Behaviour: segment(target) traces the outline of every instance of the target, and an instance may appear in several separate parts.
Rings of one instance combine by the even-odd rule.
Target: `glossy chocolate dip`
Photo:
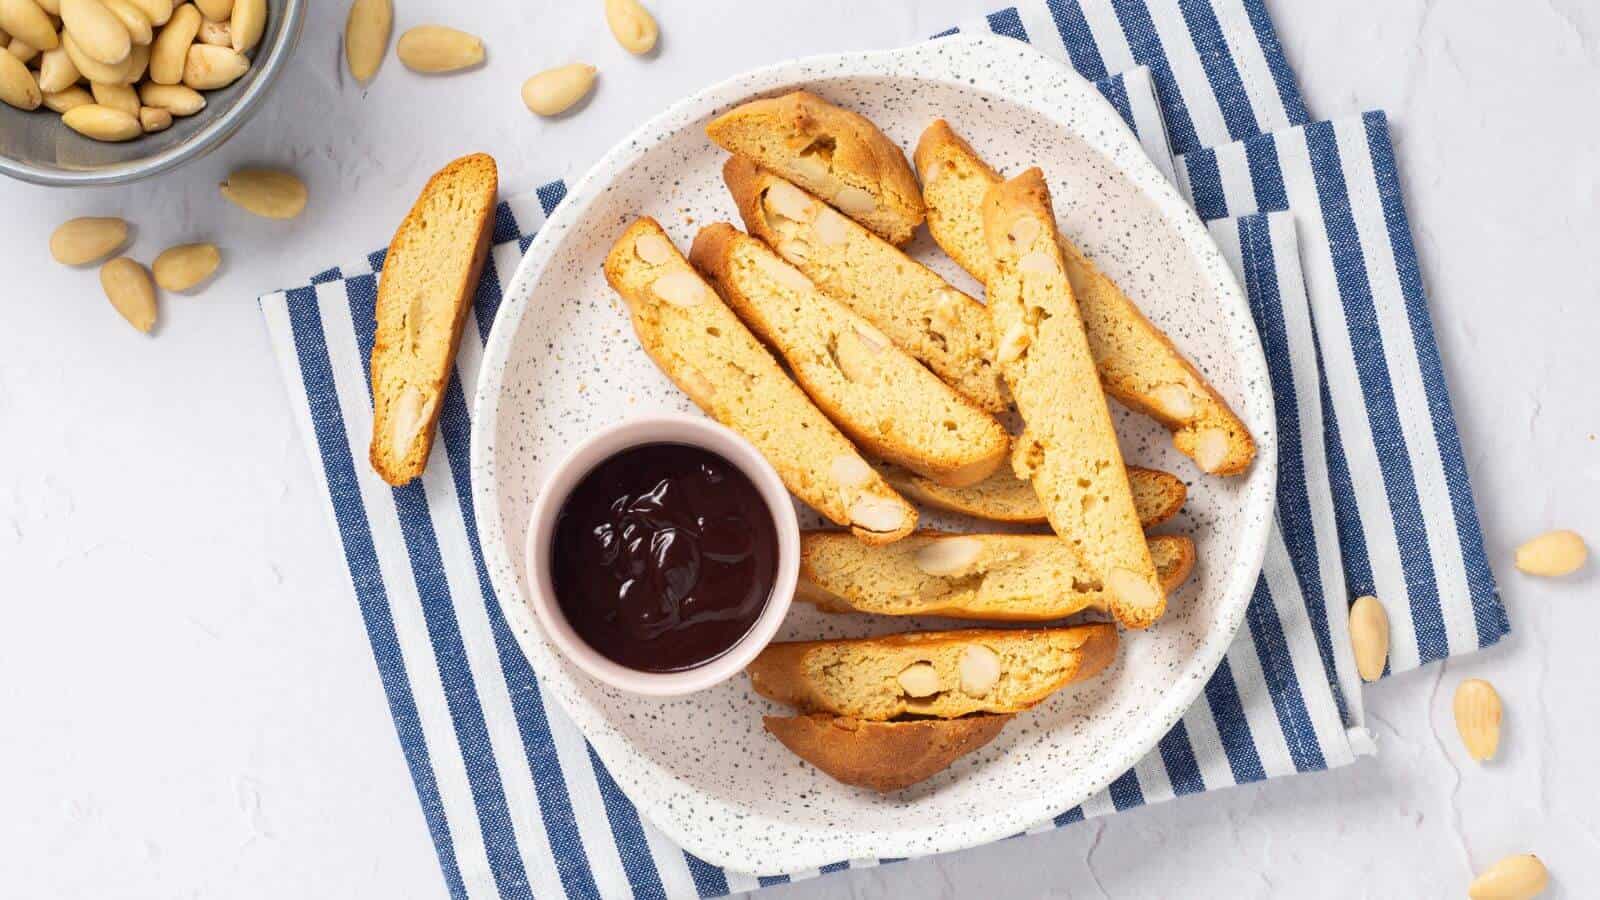
[[[769,598],[777,572],[777,535],[771,514],[757,487],[738,467],[711,451],[683,444],[657,443],[635,446],[611,456],[586,474],[560,506],[551,547],[552,581],[558,605],[581,639],[607,658],[637,671],[670,672],[693,668],[728,651],[751,629]]]

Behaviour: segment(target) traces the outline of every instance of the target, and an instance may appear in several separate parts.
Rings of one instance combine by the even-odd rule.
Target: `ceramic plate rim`
[[[476,526],[500,607],[541,683],[562,663],[522,595],[511,561],[519,548],[508,548],[499,519],[500,495],[490,448],[498,423],[498,403],[515,333],[530,304],[523,285],[539,281],[562,237],[578,223],[615,176],[665,138],[665,123],[687,116],[688,122],[749,96],[770,94],[817,81],[817,69],[826,68],[830,77],[907,77],[989,91],[1018,103],[1072,131],[1097,150],[1146,197],[1192,253],[1200,254],[1218,276],[1213,288],[1240,313],[1226,336],[1241,374],[1241,407],[1271,413],[1270,377],[1246,299],[1215,242],[1185,200],[1142,151],[1116,110],[1080,75],[1025,44],[1006,38],[959,35],[897,49],[816,55],[745,71],[679,100],[625,136],[578,179],[528,247],[509,284],[486,345],[473,404],[471,467]],[[626,784],[635,778],[616,779],[643,817],[683,848],[712,864],[757,875],[790,872],[848,859],[926,855],[973,847],[1008,837],[1066,811],[1101,790],[1145,756],[1189,709],[1221,662],[1242,623],[1265,554],[1275,500],[1277,456],[1274,434],[1258,427],[1258,453],[1251,479],[1258,479],[1247,529],[1239,535],[1216,625],[1200,641],[1191,658],[1199,663],[1176,675],[1174,684],[1116,746],[1121,755],[1110,776],[1073,794],[1048,797],[976,820],[957,837],[941,837],[932,826],[911,823],[897,831],[821,830],[760,817],[764,822],[807,835],[805,846],[789,859],[754,858],[733,839],[709,845],[704,836],[686,828],[650,797],[628,792]],[[1048,71],[1060,80],[1060,92],[1083,94],[1096,122],[1069,123],[1032,99],[1006,96],[1000,79],[976,64],[961,71],[961,78],[938,70],[908,77],[899,69],[909,59],[939,52],[958,40],[967,54]],[[644,773],[642,778],[677,779],[641,754],[595,709],[567,707],[561,692],[549,689],[610,771]]]

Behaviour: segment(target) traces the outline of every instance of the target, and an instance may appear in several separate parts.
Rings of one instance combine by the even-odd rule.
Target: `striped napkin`
[[[1369,589],[1384,597],[1396,630],[1395,671],[1488,645],[1508,630],[1483,551],[1381,114],[1312,125],[1261,0],[1034,0],[960,27],[1028,40],[1095,81],[1160,167],[1188,192],[1245,286],[1274,380],[1280,441],[1279,510],[1264,569],[1241,633],[1195,706],[1149,756],[1103,792],[1033,832],[1188,793],[1345,764],[1371,749],[1344,627],[1349,598]],[[442,413],[435,457],[423,479],[399,490],[380,483],[363,462],[371,418],[368,375],[379,252],[361,256],[260,302],[342,548],[395,727],[451,897],[711,897],[882,861],[858,860],[763,878],[716,868],[681,850],[641,819],[569,720],[545,699],[501,616],[482,563],[468,483],[469,398],[500,297],[533,234],[565,193],[559,181],[500,205],[492,249]]]

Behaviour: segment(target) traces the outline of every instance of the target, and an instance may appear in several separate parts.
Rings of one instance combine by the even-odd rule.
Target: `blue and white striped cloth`
[[[1247,289],[1274,381],[1280,442],[1279,518],[1244,629],[1195,706],[1149,756],[1099,795],[1031,832],[1193,792],[1346,764],[1370,748],[1344,629],[1349,598],[1375,588],[1396,623],[1395,670],[1490,644],[1507,630],[1484,557],[1381,115],[1312,126],[1261,0],[1036,0],[966,25],[1034,42],[1096,81],[1160,166],[1188,190]],[[345,556],[395,727],[451,897],[711,897],[880,861],[854,860],[784,876],[757,878],[712,867],[680,849],[641,819],[561,709],[548,704],[501,616],[483,566],[468,483],[469,408],[483,345],[516,262],[565,189],[556,182],[499,207],[490,257],[442,414],[440,442],[423,479],[394,490],[370,474],[363,460],[371,416],[367,367],[380,251],[318,274],[307,285],[262,297],[263,312]]]

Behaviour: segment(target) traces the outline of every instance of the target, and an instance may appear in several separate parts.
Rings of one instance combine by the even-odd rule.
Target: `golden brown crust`
[[[1013,715],[976,715],[950,720],[931,719],[895,722],[873,722],[821,714],[788,717],[766,716],[762,720],[767,730],[789,750],[837,781],[887,794],[912,786],[948,768],[955,760],[986,745],[997,736]]]
[[[732,153],[745,156],[821,196],[845,213],[897,246],[908,242],[924,215],[921,191],[901,149],[864,116],[834,105],[808,91],[797,91],[780,96],[753,100],[732,109],[708,123],[705,130],[712,141]]]
[[[764,697],[809,712],[823,712],[877,721],[912,715],[953,718],[976,712],[1015,713],[1032,707],[1063,686],[1096,675],[1113,661],[1118,640],[1114,625],[1092,624],[1050,629],[977,629],[912,633],[869,638],[772,643],[747,668],[753,688]],[[1003,659],[1001,677],[993,689],[977,697],[961,689],[957,672],[960,656],[972,645],[987,647]],[[940,689],[930,696],[909,697],[896,676],[919,662],[936,668]]]
[[[1247,470],[1255,454],[1255,444],[1246,427],[1212,386],[1160,330],[1144,316],[1121,289],[1098,269],[1066,234],[1058,238],[1105,392],[1130,408],[1151,416],[1173,433],[1174,445],[1212,475],[1237,475]],[[929,231],[945,253],[981,281],[987,281],[990,259],[983,237],[978,206],[983,187],[1003,181],[944,120],[937,120],[922,134],[914,158],[923,181]]]
[[[462,328],[473,299],[489,247],[498,184],[497,165],[490,155],[477,153],[454,160],[432,176],[397,229],[387,251],[375,305],[376,327],[371,359],[371,381],[374,405],[373,429],[368,458],[374,470],[390,485],[402,486],[421,474],[428,460]],[[414,282],[423,273],[445,277],[452,305],[446,329],[428,321],[435,310],[417,297],[427,285]],[[467,198],[446,212],[468,217],[461,221],[427,220],[432,202],[446,192],[458,192]],[[447,231],[452,225],[466,226],[465,241]],[[401,432],[412,431],[414,421],[421,425],[409,442]],[[441,229],[451,243],[439,247]]]

